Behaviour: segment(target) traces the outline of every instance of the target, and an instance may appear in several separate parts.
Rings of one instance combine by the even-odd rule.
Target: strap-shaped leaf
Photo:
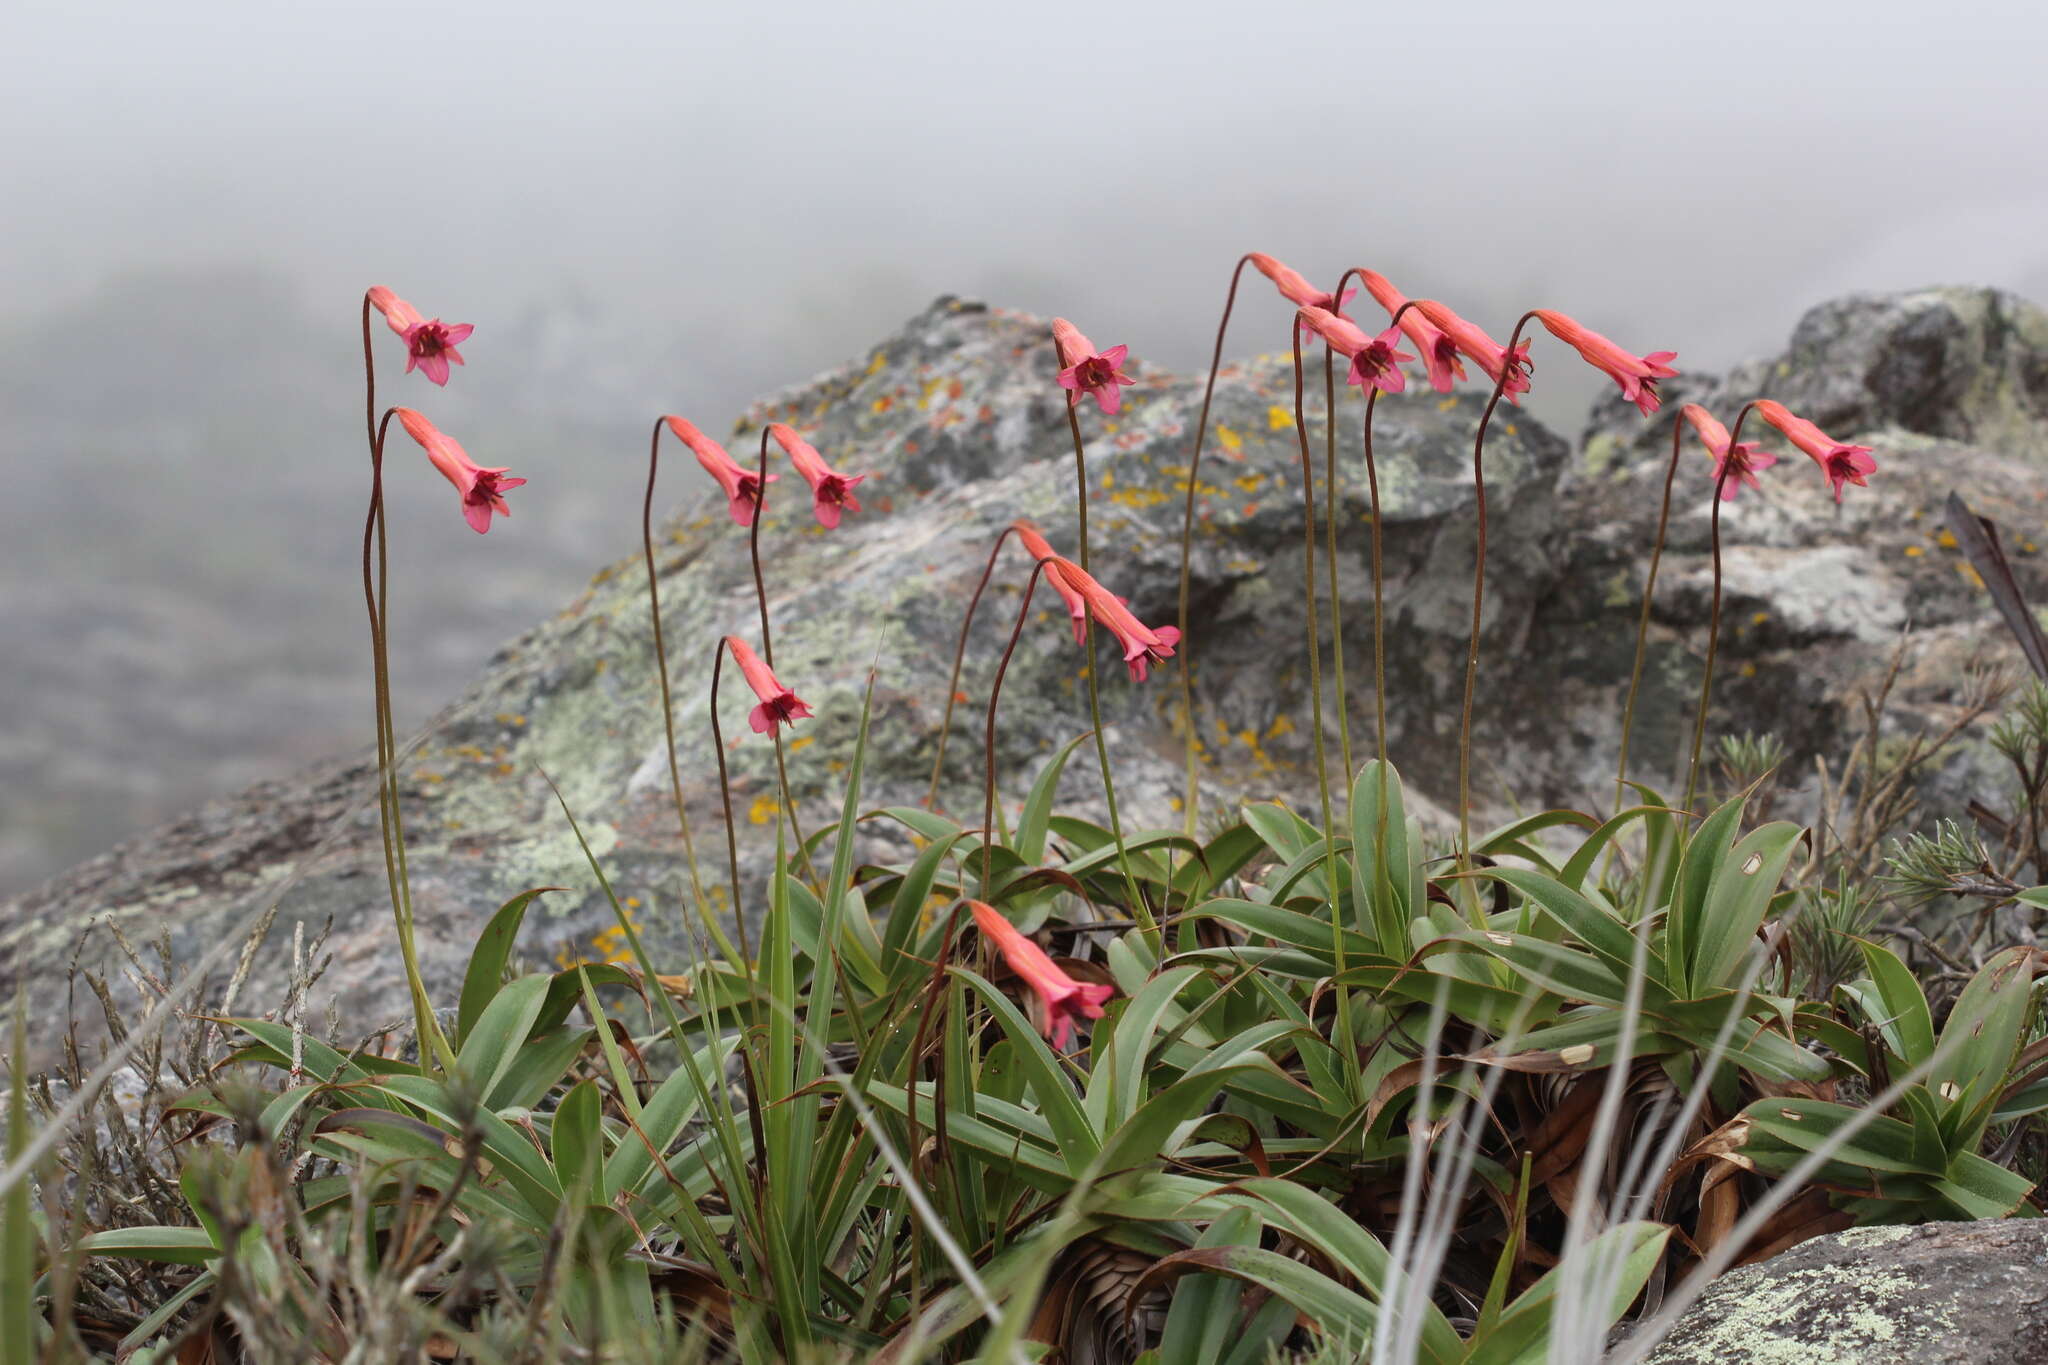
[[[522,891],[503,904],[488,920],[469,959],[460,996],[456,1042],[459,1047],[503,984],[502,977],[511,956],[524,915],[532,902],[540,895],[564,888],[548,886]]]

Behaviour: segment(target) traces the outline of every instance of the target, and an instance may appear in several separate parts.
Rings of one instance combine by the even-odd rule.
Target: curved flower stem
[[[764,520],[767,491],[767,460],[770,429],[764,425],[760,445],[756,504],[749,537],[751,562],[757,598],[762,638],[762,653],[770,669],[774,669],[774,653],[759,546],[761,525]],[[822,886],[810,861],[808,846],[799,824],[792,789],[788,779],[783,742],[779,727],[771,727],[776,756],[782,803],[805,875],[813,889],[822,893]]]
[[[1242,255],[1233,269],[1221,319],[1218,326],[1199,416],[1196,436],[1188,470],[1180,567],[1178,613],[1181,694],[1185,750],[1184,830],[1191,839],[1196,835],[1199,800],[1198,736],[1195,728],[1190,623],[1190,555],[1200,464],[1224,342],[1242,272],[1251,257]]]
[[[1336,853],[1336,835],[1328,777],[1323,721],[1318,618],[1316,603],[1314,471],[1305,417],[1300,327],[1290,324],[1294,383],[1294,410],[1304,497],[1304,594],[1310,675],[1312,733],[1325,846],[1325,876],[1331,916],[1333,959],[1337,976],[1346,971],[1342,921],[1339,911],[1340,889]],[[1336,1047],[1355,1069],[1356,1050],[1352,1043],[1347,991],[1341,986],[1336,991]]]
[[[1337,524],[1340,505],[1337,476],[1336,441],[1337,396],[1334,378],[1334,349],[1325,343],[1324,354],[1326,456],[1324,486],[1324,518],[1326,534],[1325,565],[1329,591],[1332,638],[1333,685],[1338,716],[1344,790],[1348,792],[1354,765],[1348,718],[1348,703],[1342,635],[1342,603],[1339,586],[1338,535]],[[1341,298],[1341,291],[1332,298]]]
[[[657,664],[672,792],[691,883],[693,903],[720,951],[730,958],[734,956],[732,946],[706,904],[698,859],[695,850],[680,778],[671,687],[667,664],[658,585],[659,572],[655,559],[652,535],[652,509],[658,469],[658,452],[665,421],[656,418],[650,442],[648,476],[643,506],[642,526],[654,651]]]
[[[1368,386],[1363,431],[1363,450],[1368,486],[1372,532],[1371,570],[1374,617],[1374,673],[1377,756],[1384,766],[1388,759],[1385,674],[1383,573],[1383,524],[1373,440],[1373,426],[1379,387]],[[1341,278],[1332,298],[1341,298],[1345,284],[1362,269],[1354,266]],[[1390,325],[1397,326],[1405,313],[1416,305],[1411,301],[1405,301],[1394,311]],[[1384,807],[1384,777],[1382,773],[1382,803]]]
[[[950,730],[950,722],[958,696],[958,688],[969,631],[980,600],[989,582],[1002,546],[1015,528],[1007,525],[998,535],[991,549],[987,565],[970,599],[962,624],[946,692],[946,701],[930,783],[924,804],[926,809],[934,809]]]
[[[1083,614],[1084,665],[1089,695],[1090,715],[1113,840],[1132,915],[1155,954],[1164,955],[1164,943],[1159,927],[1132,874],[1122,830],[1100,706],[1092,614]],[[1079,426],[1076,396],[1070,391],[1066,396],[1066,410],[1076,458],[1079,562],[1083,572],[1089,571],[1089,545],[1087,519],[1088,487],[1084,445]]]
[[[1519,368],[1514,358],[1521,332],[1536,315],[1534,309],[1519,318],[1504,349],[1500,374],[1482,416],[1475,438],[1473,463],[1477,520],[1473,607],[1461,717],[1459,748],[1459,865],[1462,870],[1471,866],[1470,841],[1470,739],[1480,644],[1488,531],[1483,465],[1484,442],[1492,415],[1503,395],[1508,379]]]
[[[723,659],[727,652],[722,635],[714,646],[714,661],[710,695],[709,714],[719,778],[727,848],[732,912],[739,941],[741,970],[751,977],[751,955],[741,897],[735,828],[732,812],[730,783],[721,728],[718,717],[718,697]]]
[[[1646,655],[1647,632],[1662,553],[1665,547],[1673,486],[1680,454],[1684,423],[1674,418],[1672,449],[1663,488],[1659,520],[1645,586],[1630,682],[1626,697],[1620,737],[1616,784],[1616,813],[1626,804],[1626,777],[1634,711]]]
[[[1723,587],[1720,525],[1723,486],[1734,460],[1722,460],[1714,485],[1711,518],[1711,540],[1713,579],[1708,642],[1688,770],[1687,787],[1682,809],[1690,813],[1696,796],[1699,765],[1717,652]],[[1737,451],[1743,423],[1756,404],[1752,401],[1743,407],[1731,429],[1728,450]]]
[[[993,850],[996,837],[994,814],[996,795],[996,723],[998,702],[1003,681],[1025,624],[1036,585],[1050,560],[1039,560],[1035,564],[1025,587],[1014,627],[994,677],[987,709],[985,728],[985,764],[982,874],[978,899],[986,902],[990,899]]]
[[[400,811],[395,722],[390,699],[388,651],[388,556],[382,481],[382,459],[390,412],[379,421],[376,408],[371,302],[366,292],[361,314],[366,386],[366,432],[373,478],[363,540],[363,582],[372,643],[373,687],[378,768],[380,833],[399,947],[414,1012],[421,1070],[453,1070],[455,1057],[439,1027],[418,963],[413,911]]]

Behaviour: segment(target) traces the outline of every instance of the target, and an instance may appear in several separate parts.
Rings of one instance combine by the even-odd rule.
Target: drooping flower
[[[1080,593],[1068,584],[1055,563],[1047,565],[1043,578],[1061,598],[1071,619],[1076,644],[1085,644],[1086,604]],[[1060,559],[1033,524],[1026,519],[1013,523],[1013,529],[1022,545],[1035,562]]]
[[[384,286],[375,286],[368,291],[369,301],[384,317],[391,329],[404,339],[408,352],[407,374],[418,368],[431,382],[445,386],[450,374],[450,363],[459,365],[465,363],[455,347],[469,338],[475,329],[471,324],[445,324],[439,319],[423,319],[414,307]]]
[[[1455,343],[1448,335],[1424,317],[1419,307],[1401,311],[1407,300],[1385,277],[1371,271],[1359,271],[1360,277],[1368,291],[1392,315],[1399,313],[1399,327],[1417,347],[1427,370],[1432,388],[1438,392],[1450,392],[1456,379],[1464,379],[1465,371]]]
[[[749,714],[750,727],[757,733],[772,733],[776,726],[812,716],[811,708],[780,682],[765,662],[739,636],[727,635],[724,643],[760,702]]]
[[[1743,441],[1730,454],[1730,432],[1704,408],[1697,404],[1685,404],[1680,411],[1680,416],[1690,423],[1715,460],[1715,478],[1722,500],[1733,502],[1741,485],[1760,490],[1757,474],[1778,462],[1778,456],[1760,450],[1755,442]]]
[[[1358,291],[1356,287],[1346,289],[1341,299],[1335,300],[1329,291],[1318,290],[1301,274],[1265,253],[1251,252],[1245,257],[1256,269],[1270,280],[1282,296],[1299,307],[1308,306],[1320,307],[1341,316],[1343,307]]]
[[[1507,378],[1503,391],[1510,401],[1519,404],[1518,395],[1530,389],[1527,368],[1528,341],[1519,341],[1510,367],[1506,350],[1481,328],[1435,300],[1418,300],[1414,310],[1423,314],[1426,320],[1448,336],[1457,351],[1474,360],[1491,379],[1500,384],[1505,367]]]
[[[1054,318],[1052,328],[1062,368],[1058,375],[1058,385],[1075,393],[1093,395],[1104,415],[1115,415],[1121,407],[1121,387],[1135,384],[1136,380],[1121,372],[1129,347],[1118,345],[1098,354],[1092,342],[1065,318]]]
[[[793,465],[810,486],[814,495],[814,515],[820,524],[829,529],[839,526],[843,511],[861,512],[861,506],[850,490],[868,476],[843,474],[828,467],[818,452],[786,424],[770,424],[769,432],[790,458]]]
[[[1172,656],[1182,636],[1175,626],[1147,627],[1130,612],[1123,600],[1110,592],[1076,563],[1057,556],[1046,570],[1047,577],[1060,579],[1081,598],[1096,622],[1110,632],[1123,647],[1123,656],[1133,681],[1141,683],[1147,680],[1150,665]]]
[[[1618,384],[1625,399],[1636,404],[1645,417],[1659,410],[1660,400],[1656,387],[1658,379],[1674,377],[1678,372],[1667,363],[1675,358],[1676,352],[1659,352],[1640,357],[1630,353],[1603,335],[1586,328],[1567,315],[1552,310],[1538,309],[1533,314],[1554,336],[1572,346],[1590,364],[1604,372]]]
[[[476,465],[457,441],[438,430],[428,419],[414,409],[400,407],[393,410],[406,430],[423,449],[436,468],[459,491],[467,523],[480,534],[489,531],[493,514],[510,517],[510,511],[501,494],[528,482],[522,478],[506,478],[507,468],[487,468]]]
[[[1064,1051],[1073,1042],[1076,1021],[1103,1018],[1104,1004],[1116,991],[1108,984],[1082,984],[1056,965],[1043,949],[1019,931],[994,908],[980,901],[967,901],[978,929],[1002,955],[1012,971],[1029,987],[1039,1002],[1042,1028],[1055,1048]]]
[[[1866,476],[1876,471],[1877,466],[1869,447],[1836,442],[1813,423],[1796,415],[1772,400],[1760,400],[1754,405],[1758,414],[1819,465],[1832,489],[1835,499],[1839,504],[1846,482],[1867,487]]]
[[[1347,384],[1363,388],[1376,388],[1389,393],[1398,393],[1405,389],[1405,376],[1398,363],[1415,360],[1414,356],[1396,349],[1401,330],[1391,325],[1376,337],[1368,335],[1354,323],[1321,307],[1303,306],[1297,312],[1298,325],[1322,337],[1332,348],[1351,360]]]
[[[706,436],[690,422],[678,416],[670,415],[662,419],[671,432],[691,450],[700,464],[722,488],[729,500],[729,512],[733,521],[742,526],[750,526],[761,503],[761,477],[757,472],[740,466],[719,444]],[[778,481],[779,474],[769,473],[766,477],[768,482]]]

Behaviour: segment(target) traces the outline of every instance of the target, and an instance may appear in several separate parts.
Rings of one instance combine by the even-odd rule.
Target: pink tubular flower
[[[1368,291],[1391,314],[1400,313],[1399,327],[1417,347],[1426,367],[1432,388],[1438,392],[1450,392],[1456,379],[1464,379],[1465,372],[1455,344],[1447,334],[1429,322],[1417,307],[1401,312],[1402,306],[1409,301],[1381,275],[1370,271],[1360,271],[1359,275]]]
[[[757,733],[772,733],[776,726],[812,716],[812,709],[791,691],[782,685],[771,670],[740,637],[729,635],[725,638],[726,647],[761,702],[749,714],[750,727]]]
[[[1463,318],[1447,307],[1433,300],[1418,300],[1414,309],[1449,338],[1456,350],[1476,362],[1491,379],[1500,384],[1508,357],[1505,348],[1493,340],[1483,329]],[[1512,403],[1520,403],[1517,395],[1530,389],[1527,371],[1528,341],[1522,341],[1517,346],[1503,391]]]
[[[1121,370],[1129,348],[1121,344],[1098,354],[1088,338],[1064,318],[1054,318],[1052,328],[1062,368],[1058,375],[1058,385],[1075,393],[1093,395],[1104,415],[1115,415],[1121,408],[1121,387],[1135,384],[1135,380]]]
[[[460,444],[440,431],[420,413],[400,406],[393,411],[406,430],[423,449],[438,471],[453,484],[461,497],[465,517],[471,527],[480,534],[489,531],[493,514],[510,517],[510,510],[502,496],[504,491],[521,486],[527,481],[521,478],[505,478],[506,468],[481,468],[469,458]]]
[[[1105,1002],[1116,992],[1107,984],[1082,984],[1066,973],[1035,943],[1020,932],[994,908],[980,901],[967,901],[979,931],[998,949],[1011,969],[1036,995],[1043,1015],[1041,1026],[1055,1048],[1064,1051],[1073,1041],[1076,1021],[1103,1018]]]
[[[1083,600],[1097,623],[1110,632],[1123,647],[1125,660],[1133,682],[1146,682],[1150,665],[1172,656],[1181,638],[1179,630],[1174,626],[1147,627],[1135,617],[1121,599],[1111,593],[1077,564],[1063,558],[1056,558],[1046,571],[1047,577],[1061,581]]]
[[[1363,388],[1376,388],[1389,393],[1399,393],[1405,389],[1405,375],[1398,367],[1400,362],[1412,361],[1416,358],[1395,348],[1402,331],[1392,325],[1376,337],[1370,336],[1349,320],[1316,306],[1302,306],[1297,313],[1297,324],[1323,338],[1331,347],[1352,360],[1346,384]]]
[[[368,290],[369,301],[384,317],[391,329],[405,340],[408,351],[407,374],[418,368],[431,382],[445,386],[450,374],[450,363],[459,365],[464,363],[455,347],[473,334],[474,327],[468,324],[446,325],[439,319],[424,320],[414,307],[382,285]]]
[[[869,476],[841,474],[827,466],[818,452],[786,424],[770,424],[769,432],[789,457],[797,470],[810,486],[814,495],[814,513],[818,523],[831,530],[839,525],[843,511],[861,512],[861,506],[850,490]]]
[[[1877,465],[1867,446],[1849,445],[1835,441],[1813,423],[1797,416],[1773,400],[1759,400],[1754,406],[1759,415],[1817,463],[1831,486],[1835,499],[1839,504],[1846,482],[1867,487],[1866,475],[1876,472]]]
[[[1330,292],[1315,289],[1307,279],[1291,268],[1265,253],[1251,252],[1245,259],[1272,282],[1282,296],[1299,307],[1313,306],[1325,309],[1333,313],[1341,313],[1343,303],[1348,302],[1357,292],[1356,287],[1346,290],[1342,300],[1333,301]]]
[[[1055,565],[1047,565],[1043,578],[1060,596],[1070,616],[1076,644],[1084,644],[1085,638],[1086,604],[1080,593],[1068,584]],[[1035,563],[1059,558],[1033,524],[1025,519],[1013,523],[1013,529],[1025,549]]]
[[[1685,404],[1680,411],[1681,418],[1690,423],[1715,460],[1715,477],[1722,501],[1733,502],[1741,485],[1760,490],[1756,474],[1778,463],[1778,456],[1759,450],[1755,442],[1743,441],[1730,452],[1730,432],[1704,408],[1697,404]]]
[[[722,488],[729,500],[729,511],[733,521],[742,526],[750,526],[761,503],[761,479],[758,473],[739,466],[719,444],[706,436],[690,422],[678,416],[670,415],[662,419],[674,435],[691,450],[700,464]],[[768,473],[767,482],[779,480],[779,474]]]
[[[1659,352],[1638,358],[1604,336],[1583,326],[1567,315],[1551,310],[1538,309],[1533,314],[1554,336],[1572,346],[1588,363],[1601,370],[1617,383],[1625,399],[1636,404],[1645,417],[1659,410],[1660,400],[1656,386],[1658,379],[1673,377],[1678,373],[1666,363],[1675,358],[1676,352]]]

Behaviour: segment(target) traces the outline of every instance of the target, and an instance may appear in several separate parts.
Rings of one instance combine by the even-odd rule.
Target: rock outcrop
[[[2030,538],[2048,498],[2048,318],[2020,301],[1979,290],[1827,304],[1803,321],[1788,354],[1730,376],[1671,385],[1724,407],[1760,383],[1878,450],[1879,477],[1835,508],[1814,468],[1794,453],[1723,515],[1728,597],[1715,728],[1775,731],[1801,761],[1838,743],[1855,689],[1916,629],[1907,700],[1933,716],[1954,697],[1961,658],[2006,648],[1983,595],[1942,535],[1938,508],[1951,486],[2008,526],[2025,585],[2044,587]],[[829,534],[813,523],[793,477],[774,486],[761,541],[778,673],[818,710],[787,746],[806,833],[833,819],[871,666],[876,685],[863,807],[916,803],[925,794],[959,617],[1000,527],[1027,515],[1067,554],[1076,550],[1074,459],[1042,321],[943,299],[864,358],[754,406],[729,444],[748,463],[766,421],[791,421],[841,469],[870,473],[860,513]],[[688,883],[668,789],[643,569],[637,551],[599,573],[576,603],[506,647],[403,767],[417,916],[429,983],[450,993],[478,928],[495,905],[526,886],[561,885],[527,921],[535,956],[619,954],[611,913],[542,774],[554,778],[614,884],[657,947],[676,942]],[[1606,802],[1674,403],[1654,420],[1597,409],[1583,456],[1515,408],[1500,409],[1486,450],[1491,544],[1473,790],[1489,806]],[[333,924],[313,1015],[335,1002],[353,1032],[401,1016],[368,764],[359,756],[213,804],[0,908],[0,989],[25,982],[41,1006],[56,1007],[80,931],[106,917],[138,941],[166,932],[187,961],[266,899],[280,902],[279,923]],[[1221,373],[1197,495],[1191,627],[1208,826],[1244,797],[1314,798],[1302,593],[1302,493],[1288,358],[1262,356]],[[1392,752],[1419,796],[1452,804],[1474,537],[1471,435],[1486,395],[1411,390],[1380,404],[1375,441],[1386,514],[1388,713]],[[707,690],[714,641],[759,632],[746,540],[686,458],[669,457],[661,495],[683,506],[659,532],[661,587],[687,800],[709,898],[728,906]],[[1117,419],[1083,408],[1092,566],[1148,623],[1175,618],[1182,507],[1202,379],[1142,371]],[[1707,459],[1683,456],[1636,739],[1640,775],[1670,781],[1697,684],[1707,605]],[[1049,753],[1089,726],[1079,655],[1055,599],[1041,589],[1004,689],[996,762],[1004,798],[1015,802]],[[1174,665],[1135,686],[1105,651],[1102,705],[1127,825],[1177,824],[1182,756]],[[1372,748],[1370,541],[1356,397],[1340,400],[1340,581],[1352,746],[1361,760]],[[973,631],[939,804],[970,823],[978,819],[982,707],[1029,565],[1007,548]],[[729,674],[721,704],[743,860],[752,875],[772,846],[773,747],[747,730],[744,690]],[[1067,770],[1062,799],[1099,809],[1100,780],[1084,748]],[[262,1009],[278,998],[280,953],[263,954],[239,1004]],[[1321,383],[1310,382],[1307,408],[1320,431]]]
[[[2048,1222],[2018,1220],[1862,1228],[1812,1239],[1762,1263],[1732,1272],[1716,1280],[1647,1359],[1646,1365],[1959,1365],[2033,1365],[2048,1355]]]

